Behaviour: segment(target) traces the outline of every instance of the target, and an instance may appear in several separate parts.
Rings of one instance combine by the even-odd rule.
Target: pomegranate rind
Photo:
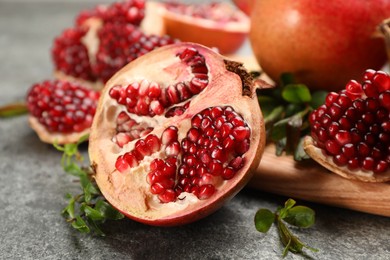
[[[170,226],[186,224],[202,218],[214,212],[243,188],[251,178],[260,161],[265,145],[265,130],[262,116],[255,92],[257,86],[251,86],[249,95],[243,95],[243,82],[238,75],[225,69],[225,61],[224,57],[201,45],[190,43],[180,43],[159,48],[135,60],[123,68],[108,81],[103,91],[92,126],[89,144],[89,154],[91,163],[95,171],[95,179],[105,198],[116,208],[128,217],[137,221],[151,225],[162,226]],[[251,129],[250,148],[245,154],[246,163],[231,180],[225,181],[217,188],[217,192],[207,199],[201,200],[191,193],[185,193],[185,197],[169,203],[160,203],[150,191],[150,186],[146,181],[147,172],[143,169],[137,168],[132,172],[123,174],[117,171],[115,167],[116,158],[127,151],[118,151],[115,144],[111,141],[116,131],[113,120],[121,111],[117,104],[113,104],[108,92],[115,85],[125,85],[137,79],[142,79],[142,75],[148,76],[148,71],[152,78],[164,78],[163,71],[157,68],[164,68],[168,65],[165,61],[174,57],[178,53],[187,48],[195,48],[206,58],[206,63],[211,71],[209,85],[198,95],[192,99],[187,111],[182,115],[173,117],[159,128],[155,128],[151,133],[159,136],[164,129],[170,125],[185,127],[183,122],[208,107],[229,105],[242,116]],[[151,68],[147,66],[153,64]]]
[[[214,21],[185,15],[176,13],[172,11],[166,10],[163,13],[163,17],[166,30],[166,33],[172,37],[185,42],[195,42],[207,46],[211,48],[216,47],[221,54],[230,54],[236,52],[244,43],[250,31],[250,20],[241,10],[236,10],[239,20],[227,22],[222,24]]]
[[[65,144],[74,143],[78,142],[82,136],[87,135],[90,133],[90,128],[86,128],[86,129],[80,132],[64,133],[54,132],[50,132],[39,122],[37,118],[30,115],[28,118],[28,121],[30,126],[36,133],[41,141],[50,144],[57,144],[61,145]]]
[[[351,170],[344,166],[339,166],[334,163],[331,156],[325,155],[322,149],[317,147],[314,140],[311,136],[306,136],[304,140],[304,149],[307,154],[314,160],[324,167],[332,172],[341,176],[348,179],[360,181],[365,182],[385,182],[390,181],[390,169],[385,172],[376,174],[371,171],[355,170]]]

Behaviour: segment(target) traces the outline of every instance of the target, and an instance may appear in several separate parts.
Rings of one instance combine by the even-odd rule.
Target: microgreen
[[[83,233],[88,233],[93,232],[98,235],[103,236],[105,235],[100,226],[107,220],[118,220],[123,218],[124,216],[110,205],[103,197],[93,177],[93,169],[90,167],[79,166],[83,163],[84,159],[78,148],[80,144],[87,140],[88,135],[81,138],[77,143],[71,144],[66,144],[62,146],[54,144],[55,148],[63,153],[61,161],[62,166],[67,173],[78,178],[82,192],[77,195],[67,194],[66,197],[68,201],[67,206],[63,209],[62,214],[71,225],[75,229]]]
[[[303,243],[299,238],[292,234],[287,225],[295,226],[301,228],[309,228],[314,224],[315,220],[315,212],[311,209],[305,206],[295,206],[296,202],[292,199],[288,199],[285,203],[284,207],[278,208],[274,213],[267,209],[260,209],[256,212],[254,220],[256,229],[260,232],[267,233],[271,227],[274,222],[277,227],[280,239],[285,248],[284,249],[282,255],[284,258],[287,255],[288,251],[295,253],[303,253],[303,249],[306,248],[314,252],[318,252],[318,249],[313,248]]]
[[[286,73],[281,75],[281,84],[275,88],[271,89],[263,89],[258,92],[258,99],[262,109],[267,133],[267,140],[274,142],[276,146],[276,154],[281,155],[284,153],[294,156],[294,159],[298,161],[309,158],[302,148],[302,141],[305,135],[309,134],[310,128],[308,117],[311,111],[315,109],[324,103],[327,91],[315,91],[311,92],[307,86],[296,82],[291,74]]]

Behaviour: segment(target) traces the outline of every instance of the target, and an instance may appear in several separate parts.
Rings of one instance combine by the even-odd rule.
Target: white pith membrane
[[[366,182],[385,182],[390,181],[390,169],[385,172],[376,174],[372,171],[366,171],[358,169],[354,170],[349,169],[347,166],[342,166],[336,165],[333,161],[333,156],[325,155],[323,150],[315,145],[314,139],[310,136],[306,136],[304,140],[304,148],[307,154],[316,161],[324,167],[329,170],[345,178],[355,180]]]
[[[91,163],[96,172],[95,178],[103,194],[112,205],[129,217],[142,222],[157,225],[178,225],[194,221],[211,213],[220,207],[228,199],[237,193],[247,182],[251,176],[252,170],[257,167],[264,148],[265,139],[264,134],[264,127],[255,92],[255,86],[251,91],[250,95],[243,95],[242,81],[238,75],[225,69],[225,63],[223,57],[200,45],[189,43],[182,43],[159,48],[141,57],[126,66],[107,82],[99,102],[98,111],[95,116],[90,137],[89,152]],[[127,113],[136,122],[146,121],[148,126],[154,129],[140,139],[145,138],[150,135],[154,135],[160,138],[164,130],[170,126],[176,126],[179,130],[178,142],[181,142],[191,125],[191,118],[203,110],[210,107],[232,107],[244,120],[250,128],[250,149],[242,156],[245,162],[242,168],[237,171],[232,179],[228,180],[220,178],[213,183],[217,191],[209,198],[201,200],[191,193],[183,191],[174,202],[162,203],[156,195],[151,193],[151,186],[147,180],[147,176],[150,171],[150,163],[156,158],[166,159],[164,145],[156,152],[144,157],[138,166],[119,172],[115,166],[118,157],[132,150],[138,139],[129,142],[121,148],[116,142],[117,127],[116,122],[118,116],[121,112],[126,111],[126,107],[120,104],[108,94],[114,86],[127,86],[132,83],[146,80],[157,83],[163,88],[192,78],[189,65],[184,65],[177,55],[189,48],[194,48],[205,58],[208,70],[208,85],[198,94],[189,99],[174,105],[179,106],[190,101],[189,106],[183,114],[167,118],[163,115],[171,108],[169,106],[162,115],[141,117],[133,113]],[[252,129],[261,129],[253,132]]]

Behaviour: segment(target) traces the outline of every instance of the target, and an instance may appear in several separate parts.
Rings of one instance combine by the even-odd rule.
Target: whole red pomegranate
[[[89,144],[89,153],[98,186],[107,200],[116,208],[132,219],[153,225],[178,225],[194,221],[211,213],[220,207],[246,184],[258,164],[265,145],[264,125],[255,92],[258,87],[240,63],[226,60],[221,56],[210,49],[193,43],[183,43],[165,46],[150,52],[128,64],[110,79],[103,90],[92,126]]]
[[[341,89],[350,78],[358,78],[367,68],[380,69],[386,61],[386,54],[383,40],[376,31],[378,26],[382,20],[390,16],[390,1],[386,0],[361,1],[349,0],[316,1],[304,0],[262,0],[255,1],[254,8],[251,18],[252,25],[250,34],[250,38],[254,53],[263,69],[273,80],[278,81],[282,72],[290,72],[294,74],[298,81],[305,83],[311,88],[332,90]]]

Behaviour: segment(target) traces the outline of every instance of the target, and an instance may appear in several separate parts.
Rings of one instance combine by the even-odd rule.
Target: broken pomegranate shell
[[[239,63],[227,60],[210,49],[200,45],[191,43],[180,43],[159,48],[137,59],[126,66],[108,81],[103,91],[92,127],[89,145],[90,161],[96,173],[95,179],[105,198],[115,207],[129,218],[148,224],[165,226],[185,224],[199,219],[208,215],[220,207],[246,184],[259,163],[265,144],[265,133],[263,120],[256,96],[256,88],[251,77]]]
[[[352,79],[347,85],[345,89],[337,93],[333,92],[329,93],[324,104],[312,112],[309,118],[311,126],[311,136],[306,137],[304,143],[304,149],[312,158],[331,171],[346,178],[369,182],[385,182],[390,180],[390,76],[383,71],[366,70],[362,84]]]
[[[172,37],[187,42],[193,42],[205,45],[212,48],[217,48],[221,54],[231,54],[238,50],[242,45],[246,39],[250,28],[250,20],[243,12],[226,3],[192,4],[188,5],[180,3],[168,3],[164,4],[166,9],[163,14],[166,33]]]
[[[38,135],[43,142],[50,143],[64,144],[77,142],[84,135],[89,134],[90,128],[96,109],[100,93],[94,90],[85,87],[75,82],[71,82],[59,80],[48,80],[40,83],[34,84],[28,92],[26,100],[29,113],[29,123],[31,127]]]

